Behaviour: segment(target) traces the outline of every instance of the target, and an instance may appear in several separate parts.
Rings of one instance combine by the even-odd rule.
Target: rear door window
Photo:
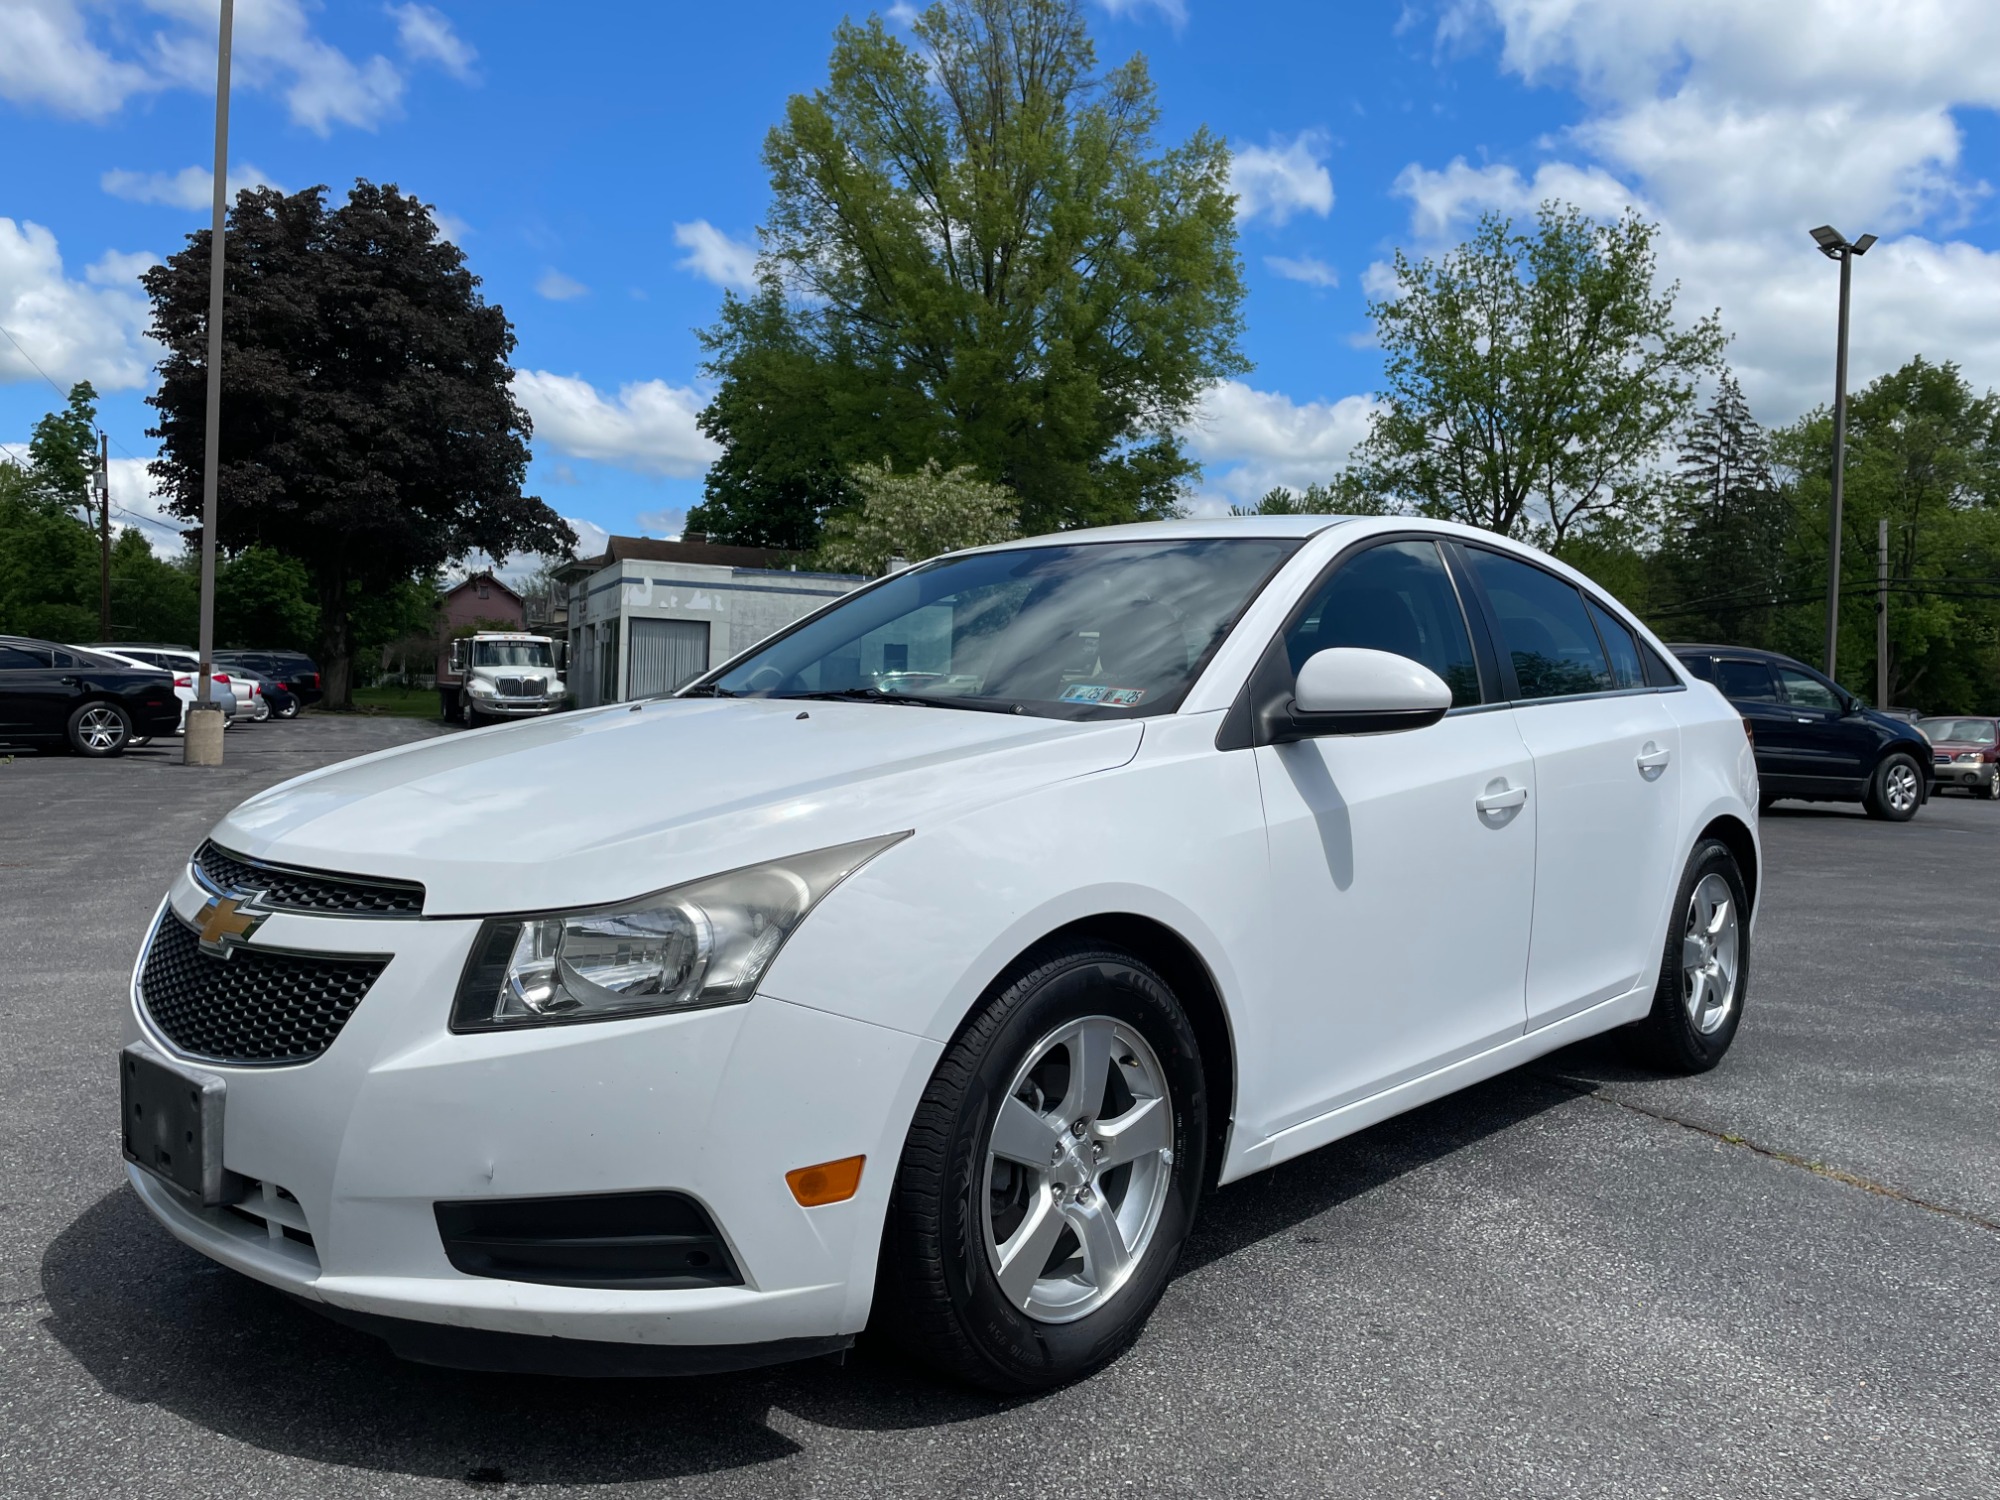
[[[1716,661],[1713,681],[1727,699],[1737,701],[1778,702],[1780,698],[1775,679],[1769,666],[1765,662],[1723,658]]]
[[[1466,555],[1498,619],[1502,650],[1512,660],[1520,699],[1531,700],[1608,691],[1614,686],[1611,669],[1581,595],[1574,586],[1534,566],[1476,547],[1467,547]]]

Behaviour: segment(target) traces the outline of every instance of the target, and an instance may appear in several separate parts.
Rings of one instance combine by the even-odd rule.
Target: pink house
[[[448,675],[449,641],[464,628],[475,626],[495,630],[525,630],[526,609],[523,597],[487,571],[471,575],[444,593],[439,620],[436,672],[440,678]]]

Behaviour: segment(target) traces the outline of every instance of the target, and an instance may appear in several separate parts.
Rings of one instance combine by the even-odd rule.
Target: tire
[[[300,706],[298,701],[295,697],[287,706],[276,711],[276,717],[282,720],[292,720],[297,718],[300,712]]]
[[[1983,791],[1975,787],[1973,791],[1973,795],[1984,800],[2000,801],[2000,773],[1988,779]]]
[[[104,758],[122,753],[132,739],[132,722],[125,710],[117,704],[106,700],[94,700],[83,704],[73,711],[66,725],[66,739],[73,753],[92,758]]]
[[[137,736],[127,742],[126,748],[139,748],[147,746],[152,742],[152,736]]]
[[[260,695],[256,701],[256,710],[253,716],[253,721],[260,723],[268,721],[271,716],[271,710],[267,700]]]
[[[1637,1049],[1646,1064],[1666,1073],[1695,1074],[1713,1069],[1727,1052],[1740,1025],[1750,974],[1749,904],[1743,876],[1732,851],[1720,841],[1706,838],[1695,847],[1677,890],[1651,1013],[1636,1028]],[[1708,946],[1700,955],[1687,943],[1697,927],[1704,928]],[[1696,996],[1697,969],[1688,961],[1700,956],[1703,991]],[[1716,984],[1727,984],[1718,995]]]
[[[468,693],[459,695],[458,716],[459,722],[466,728],[478,728],[481,724],[481,717]]]
[[[1208,1102],[1197,1040],[1178,1001],[1159,975],[1127,953],[1096,943],[1074,942],[1047,949],[986,1001],[947,1049],[918,1106],[892,1189],[878,1279],[874,1326],[933,1369],[991,1391],[1016,1394],[1044,1390],[1083,1377],[1115,1359],[1135,1341],[1166,1285],[1192,1225],[1206,1163]],[[1103,1053],[1104,1070],[1097,1100],[1069,1088],[1070,1057]],[[1004,1285],[995,1260],[1008,1245],[1019,1269]],[[996,1155],[995,1139],[1004,1134],[1017,1156]],[[1066,1127],[1074,1110],[1088,1123],[1081,1135]]]
[[[1907,821],[1914,816],[1922,801],[1922,771],[1910,756],[1897,752],[1885,757],[1870,780],[1864,803],[1868,815],[1875,819],[1889,821]]]
[[[448,690],[440,690],[439,694],[441,719],[446,722],[453,722],[456,717],[456,706],[455,695]]]

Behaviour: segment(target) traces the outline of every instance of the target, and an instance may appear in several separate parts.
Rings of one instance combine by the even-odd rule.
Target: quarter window
[[[1838,697],[1827,685],[1816,678],[1795,669],[1777,667],[1777,675],[1783,686],[1786,698],[1791,705],[1836,711],[1841,707]]]
[[[1427,666],[1451,688],[1453,707],[1479,703],[1481,696],[1475,657],[1457,593],[1435,543],[1412,540],[1371,546],[1340,566],[1309,603],[1303,618],[1287,632],[1286,647],[1294,674],[1315,652],[1336,647],[1366,648],[1398,654]]]
[[[1607,691],[1614,685],[1611,670],[1581,595],[1574,586],[1531,565],[1473,546],[1465,550],[1498,619],[1502,648],[1512,660],[1520,699],[1531,700]]]
[[[1595,601],[1586,597],[1587,610],[1607,653],[1613,686],[1619,689],[1643,688],[1648,685],[1646,670],[1636,641],[1629,629]]]

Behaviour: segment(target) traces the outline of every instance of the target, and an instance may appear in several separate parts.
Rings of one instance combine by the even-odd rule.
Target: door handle
[[[79,679],[74,676],[65,676],[59,679],[61,685],[73,687],[79,685]]]
[[[1636,758],[1636,764],[1642,776],[1649,781],[1657,780],[1671,761],[1671,751],[1657,746],[1655,742],[1647,741]]]
[[[1809,724],[1817,722],[1815,719],[1809,716],[1795,716],[1795,722],[1802,724]]]
[[[1527,787],[1507,788],[1503,780],[1498,789],[1488,791],[1476,798],[1475,804],[1479,813],[1483,815],[1508,811],[1523,806],[1529,797]]]

